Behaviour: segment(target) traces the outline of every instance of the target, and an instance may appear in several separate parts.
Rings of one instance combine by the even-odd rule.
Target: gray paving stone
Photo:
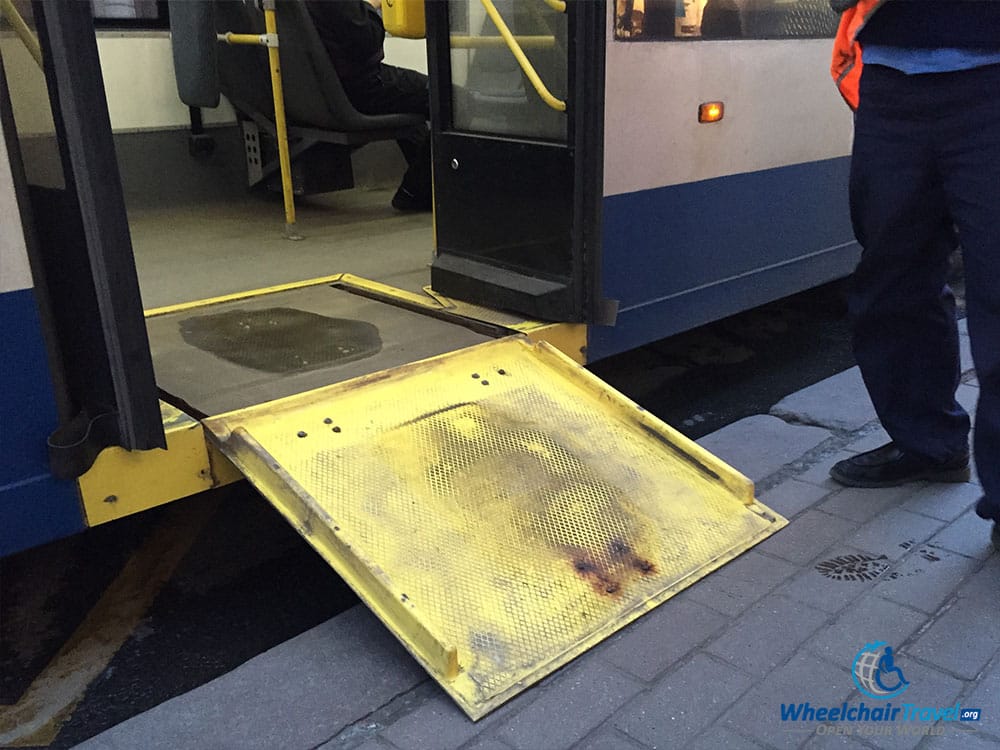
[[[829,547],[839,542],[859,527],[856,523],[815,510],[809,510],[798,517],[787,526],[758,545],[757,550],[782,558],[798,565],[807,564]]]
[[[966,556],[984,560],[993,555],[993,549],[990,539],[990,535],[992,524],[980,518],[971,510],[952,522],[927,542],[929,546],[943,548]]]
[[[77,748],[85,748],[85,750],[126,750],[126,747],[119,746],[111,738],[99,735],[75,746]]]
[[[114,727],[98,737],[105,736],[123,747],[147,750],[202,750],[207,747],[272,750],[276,748],[316,747],[386,702],[427,679],[427,675],[369,610],[360,605],[252,659],[223,676]]]
[[[918,706],[953,706],[964,684],[959,680],[906,658],[906,653],[902,652],[894,661],[911,685],[899,697],[893,700],[894,705],[905,703],[912,703]],[[878,747],[888,750],[905,750],[916,747],[924,737],[918,735],[897,733],[889,736],[877,736],[870,738],[870,742]]]
[[[720,724],[759,740],[771,748],[794,748],[808,740],[815,731],[816,722],[781,722],[781,704],[807,702],[814,706],[839,705],[853,691],[853,682],[847,670],[833,665],[810,653],[801,651],[785,664],[771,673],[722,717]]]
[[[829,475],[830,468],[839,461],[856,455],[856,451],[844,449],[824,457],[805,470],[793,477],[799,481],[806,482],[826,489],[830,492],[845,488],[840,484],[834,481]]]
[[[640,618],[596,648],[592,653],[618,667],[646,681],[651,681],[659,674],[723,628],[729,620],[726,616],[692,600],[673,598]]]
[[[927,619],[926,615],[868,593],[859,598],[846,608],[833,623],[808,641],[806,648],[821,656],[831,663],[841,665],[850,664],[860,648],[868,641],[881,640],[893,645],[901,643],[924,624]]]
[[[899,505],[914,492],[913,486],[901,486],[899,487],[874,489],[854,488],[846,488],[831,494],[827,500],[818,506],[819,511],[851,520],[863,524],[891,508]]]
[[[379,737],[373,737],[362,744],[351,749],[353,750],[399,750],[391,742]],[[332,740],[319,746],[316,750],[341,750],[345,746],[339,740]]]
[[[848,444],[846,448],[851,451],[859,453],[870,451],[880,447],[891,441],[890,435],[880,426],[878,426],[869,433]]]
[[[971,349],[971,340],[967,334],[959,336],[960,356],[960,364],[962,373],[968,372],[974,369],[974,364]]]
[[[984,713],[981,721],[975,724],[970,723],[966,726],[975,726],[977,730],[1000,736],[1000,660],[995,659],[993,664],[989,666],[982,677],[974,685],[974,689],[961,701],[964,707],[981,709]]]
[[[826,613],[811,608],[806,605],[778,595],[770,595],[734,621],[729,629],[707,646],[707,651],[751,674],[762,676],[783,662],[820,628],[827,619]],[[775,637],[780,631],[780,637]]]
[[[694,737],[705,729],[753,684],[752,678],[729,665],[719,662],[704,654],[696,654],[690,662],[662,677],[650,691],[634,701],[615,717],[614,726],[650,748],[683,748]]]
[[[571,748],[641,690],[642,684],[600,660],[583,658],[581,662],[560,673],[533,702],[504,723],[496,733],[496,737],[520,750]]]
[[[510,745],[493,738],[484,738],[486,739],[477,740],[467,745],[463,746],[462,750],[512,750]],[[432,744],[430,747],[434,747]]]
[[[955,728],[947,727],[943,736],[928,739],[925,746],[929,750],[995,750],[1000,744],[1000,738],[993,737],[970,730],[966,731]]]
[[[760,501],[765,505],[787,518],[791,518],[800,512],[814,505],[828,495],[828,489],[794,479],[790,479],[783,482],[761,496]]]
[[[828,429],[844,431],[855,431],[877,418],[858,368],[854,367],[824,380],[784,398],[770,410],[770,415],[803,424],[818,425]]]
[[[773,416],[756,415],[738,421],[696,441],[702,446],[757,482],[798,458],[830,437],[829,431],[816,427],[791,425]]]
[[[937,520],[896,508],[874,519],[863,526],[850,538],[844,542],[849,545],[876,554],[885,554],[889,559],[896,560],[903,556],[909,547],[903,545],[923,543],[945,525]]]
[[[422,750],[428,747],[435,747],[441,750],[449,748],[457,748],[482,732],[489,722],[489,717],[476,723],[472,722],[447,695],[442,692],[390,725],[382,732],[382,736],[388,739],[401,750]]]
[[[979,393],[979,388],[965,384],[961,384],[956,391],[956,399],[959,403],[972,417],[973,425],[975,424],[975,416]]]
[[[875,586],[875,591],[879,596],[930,614],[936,612],[956,591],[960,583],[975,571],[979,565],[977,561],[947,551],[920,545],[912,553],[895,565]]]
[[[828,750],[832,748],[844,750],[865,750],[872,747],[851,734],[836,734],[834,730],[838,727],[845,731],[854,731],[849,725],[839,724],[830,729],[820,730],[817,726],[817,733],[803,746],[803,750]],[[828,732],[820,735],[820,731]]]
[[[692,600],[728,615],[736,615],[760,599],[796,572],[797,568],[789,563],[751,550],[727,565],[689,587],[683,595]]]
[[[755,750],[761,746],[748,738],[720,726],[714,726],[699,736],[687,746],[687,750]]]
[[[779,593],[828,613],[837,613],[854,600],[872,590],[879,576],[887,570],[890,564],[888,559],[874,559],[878,557],[853,548],[840,547],[828,551],[821,559],[807,568],[794,578],[777,589]]]
[[[956,593],[961,597],[976,598],[985,600],[1000,601],[1000,555],[995,555],[982,564],[980,568],[963,583]]]
[[[905,510],[925,515],[945,521],[952,521],[971,507],[982,494],[981,487],[971,483],[953,484],[925,484],[913,491],[901,506]]]
[[[575,746],[572,750],[646,750],[645,746],[638,743],[612,727],[608,727],[600,730],[584,740],[582,744]]]
[[[936,620],[934,624],[906,650],[921,659],[965,679],[974,679],[991,660],[1000,644],[1000,619],[997,615],[997,598],[985,599],[978,597],[962,597],[949,609]]]

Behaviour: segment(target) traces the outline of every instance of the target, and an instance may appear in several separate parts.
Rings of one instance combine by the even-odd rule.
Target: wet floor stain
[[[272,374],[291,374],[364,359],[381,351],[382,343],[377,326],[365,321],[330,317],[286,306],[253,310],[233,310],[187,318],[179,322],[181,336],[187,344],[243,367]]]

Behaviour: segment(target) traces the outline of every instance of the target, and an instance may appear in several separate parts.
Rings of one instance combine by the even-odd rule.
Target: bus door
[[[427,34],[430,77],[434,166],[436,257],[431,270],[432,288],[445,295],[546,320],[605,322],[597,277],[600,232],[599,213],[602,178],[604,47],[604,3],[552,0],[453,0],[427,4]]]
[[[28,231],[33,273],[40,291],[61,426],[48,438],[53,473],[60,478],[75,478],[86,472],[102,448],[113,445],[139,450],[165,447],[165,438],[150,354],[92,18],[89,3],[65,1],[34,4],[35,21],[44,55],[44,67],[62,175],[49,185],[31,185],[27,192],[33,225]]]

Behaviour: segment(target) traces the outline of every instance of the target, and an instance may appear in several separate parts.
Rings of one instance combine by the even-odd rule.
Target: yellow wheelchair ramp
[[[221,449],[338,572],[473,720],[478,718],[788,523],[754,500],[752,482],[628,400],[550,346],[510,337],[205,420]]]

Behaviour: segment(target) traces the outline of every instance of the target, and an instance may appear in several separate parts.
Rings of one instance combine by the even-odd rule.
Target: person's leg
[[[415,71],[382,64],[378,72],[351,84],[345,91],[358,112],[371,115],[413,113],[429,117],[429,101],[428,80],[426,76]],[[421,132],[415,131],[414,138],[397,142],[408,164],[408,168],[393,200],[393,206],[403,210],[429,210],[431,206],[431,154],[429,134],[425,131]]]
[[[969,417],[953,398],[960,377],[954,296],[946,283],[949,257],[956,244],[933,149],[933,129],[926,112],[935,105],[925,99],[922,77],[906,75],[872,65],[863,74],[860,110],[857,114],[851,178],[851,206],[856,235],[864,251],[852,280],[849,298],[855,355],[880,420],[898,449],[932,464],[959,461],[967,453]]]
[[[382,64],[377,71],[373,71],[364,77],[345,84],[345,92],[353,105],[361,113],[371,115],[394,114],[419,114],[429,118],[429,93],[427,76],[416,71]]]
[[[1000,521],[1000,130],[992,124],[1000,120],[1000,100],[982,92],[1000,90],[1000,65],[949,76],[941,108],[945,122],[939,137],[942,170],[949,208],[957,223],[964,255],[968,323],[980,392],[976,415],[974,438],[977,469],[984,492],[984,499],[977,509],[983,517]]]

